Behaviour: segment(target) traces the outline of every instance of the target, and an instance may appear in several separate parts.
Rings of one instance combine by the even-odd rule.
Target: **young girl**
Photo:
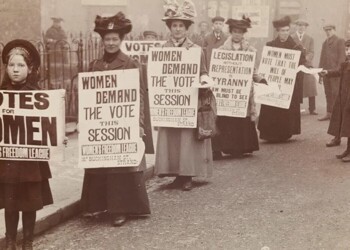
[[[262,104],[261,107],[258,125],[258,129],[260,132],[260,139],[273,143],[279,143],[288,141],[293,135],[301,134],[301,127],[300,104],[303,98],[302,87],[303,74],[298,73],[296,77],[294,89],[291,99],[290,107],[288,109],[284,109]],[[297,50],[301,51],[301,57],[300,55],[299,65],[305,63],[305,55],[301,46],[296,43],[290,35],[290,26],[291,20],[289,16],[273,21],[273,25],[277,33],[277,37],[273,40],[266,43],[266,46],[285,49]]]
[[[16,249],[16,241],[17,229],[19,218],[19,212],[22,211],[23,236],[23,249],[32,249],[33,237],[36,215],[36,211],[41,209],[46,205],[53,203],[52,196],[48,180],[51,176],[48,162],[17,160],[0,160],[0,208],[5,208],[6,242],[6,249]],[[38,82],[38,71],[40,64],[40,55],[34,46],[29,41],[17,39],[10,42],[4,47],[2,54],[2,62],[6,65],[6,69],[1,88],[3,90],[27,91],[39,89]]]

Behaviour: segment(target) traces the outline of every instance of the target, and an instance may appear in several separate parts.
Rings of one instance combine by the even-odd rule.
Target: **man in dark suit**
[[[228,35],[223,32],[224,23],[225,19],[223,17],[217,16],[212,19],[212,24],[213,32],[210,32],[204,39],[203,48],[205,51],[207,64],[207,68],[209,69],[212,50],[219,47],[224,44],[228,37]]]
[[[345,41],[342,39],[336,36],[335,31],[336,30],[335,25],[325,25],[323,28],[326,33],[327,38],[323,44],[321,54],[319,67],[325,70],[336,69],[340,68],[341,63],[345,61]],[[323,117],[318,120],[323,121],[330,119],[334,104],[338,93],[340,81],[339,77],[331,78],[328,76],[324,76],[323,81],[325,92],[327,104],[327,114]],[[330,142],[326,144],[329,147],[336,146],[340,145],[340,138],[335,137]]]

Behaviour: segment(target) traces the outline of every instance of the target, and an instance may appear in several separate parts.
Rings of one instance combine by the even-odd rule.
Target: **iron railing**
[[[41,56],[40,79],[39,85],[44,89],[66,89],[66,114],[67,120],[76,120],[78,116],[78,88],[77,84],[78,80],[78,73],[88,71],[90,62],[102,56],[103,50],[100,38],[92,36],[92,33],[84,36],[81,32],[76,39],[70,34],[68,41],[64,40],[59,40],[52,43],[41,41],[30,41],[38,50]],[[139,35],[130,35],[124,38],[127,40],[143,40],[142,34]],[[0,59],[0,81],[4,77],[5,67]],[[0,42],[0,56],[4,47],[4,43]]]

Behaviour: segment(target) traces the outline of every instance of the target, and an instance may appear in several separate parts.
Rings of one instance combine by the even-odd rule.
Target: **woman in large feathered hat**
[[[127,220],[129,215],[145,215],[150,214],[150,210],[148,197],[143,176],[143,171],[147,167],[144,157],[139,167],[107,168],[85,169],[82,197],[82,204],[85,215],[97,214],[106,211],[111,215],[111,221],[113,226],[122,226]],[[132,30],[132,25],[130,20],[126,18],[122,12],[118,12],[115,16],[105,17],[97,16],[95,22],[95,27],[94,31],[100,34],[104,49],[104,53],[102,58],[95,60],[90,63],[90,71],[124,70],[129,69],[138,68],[137,64],[133,59],[122,52],[120,47],[126,34]],[[140,113],[140,136],[144,136],[144,121],[143,116],[145,91],[140,83],[141,102]]]
[[[157,175],[161,177],[168,176],[175,176],[176,178],[171,185],[182,189],[188,191],[192,189],[192,177],[198,176],[209,177],[212,172],[212,166],[211,139],[200,141],[195,138],[195,129],[185,128],[170,128],[160,127],[158,135],[155,169]],[[200,46],[195,45],[187,36],[187,32],[190,26],[194,23],[194,19],[196,15],[195,7],[191,0],[185,0],[182,5],[178,5],[176,1],[166,1],[165,10],[165,15],[162,19],[166,24],[170,31],[170,39],[165,43],[164,47],[179,47],[189,49]],[[201,83],[209,82],[210,80],[207,74],[205,56],[202,50],[200,65]],[[201,90],[199,96],[205,95],[207,90]]]

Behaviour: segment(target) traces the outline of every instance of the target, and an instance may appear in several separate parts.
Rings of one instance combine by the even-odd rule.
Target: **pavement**
[[[347,192],[350,188],[350,165],[335,159],[335,154],[342,152],[345,146],[345,141],[340,147],[326,148],[324,144],[332,138],[326,134],[328,122],[318,122],[316,116],[311,116],[306,111],[302,115],[302,134],[294,137],[290,142],[282,144],[271,144],[260,141],[260,151],[254,152],[253,156],[242,159],[225,158],[214,163],[214,176],[209,179],[195,179],[195,188],[190,193],[168,188],[172,178],[152,178],[147,183],[152,213],[150,217],[134,218],[121,228],[113,228],[105,217],[91,221],[78,216],[80,209],[79,204],[84,170],[76,168],[77,164],[76,150],[77,146],[77,134],[71,135],[66,150],[65,162],[51,167],[53,177],[50,182],[52,189],[55,203],[39,211],[36,227],[35,249],[75,249],[112,249],[262,249],[266,250],[283,249],[301,250],[308,249],[350,249],[350,197]],[[319,89],[318,112],[323,116],[325,109],[323,91]],[[148,174],[150,178],[153,172],[154,155],[147,155]],[[4,223],[2,215],[0,225],[1,234],[4,234]],[[301,109],[307,110],[307,99]]]
[[[69,140],[67,146],[65,149],[63,162],[55,162],[50,165],[52,175],[52,179],[49,180],[52,193],[53,194],[54,204],[45,207],[37,212],[37,220],[35,230],[35,234],[37,235],[55,226],[80,213],[81,209],[79,203],[82,187],[84,173],[84,169],[77,168],[78,160],[78,133],[73,133],[68,136]],[[147,169],[145,173],[147,180],[153,176],[154,162],[154,155],[146,155]],[[0,210],[0,249],[4,242],[5,232],[4,210]],[[21,231],[21,221],[19,224],[19,234],[18,238],[21,239],[22,236]]]
[[[289,143],[273,144],[260,141],[260,151],[255,152],[252,156],[241,159],[227,158],[214,162],[213,178],[207,179],[195,179],[195,188],[189,192],[176,189],[171,189],[168,185],[174,178],[153,178],[147,183],[152,213],[149,217],[133,218],[120,228],[111,227],[107,218],[91,220],[77,216],[35,238],[35,249],[40,250],[48,249],[71,250],[81,249],[90,250],[156,249],[163,250],[181,249],[276,250],[287,249],[293,250],[324,249],[341,250],[350,249],[350,198],[348,190],[350,189],[350,165],[336,159],[335,154],[343,151],[345,147],[344,140],[340,147],[326,148],[325,144],[331,137],[326,134],[328,122],[317,122],[317,117],[303,113],[302,118],[302,134],[294,137]],[[317,110],[323,115],[324,107]]]

